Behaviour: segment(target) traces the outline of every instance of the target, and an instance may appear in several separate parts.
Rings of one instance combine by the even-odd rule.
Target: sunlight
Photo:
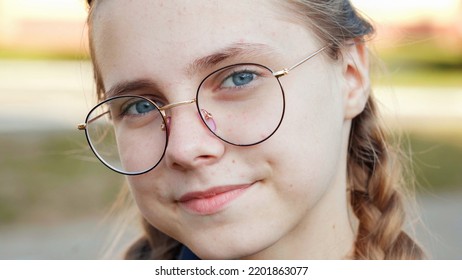
[[[8,11],[6,15],[10,14],[10,17],[21,18],[48,19],[46,20],[55,19],[66,19],[70,20],[83,19],[86,17],[86,12],[83,0],[39,0],[41,1],[33,0],[0,0],[3,10]]]
[[[462,7],[462,2],[459,0],[411,0],[393,1],[371,0],[351,0],[352,3],[367,15],[371,17],[375,22],[386,23],[394,22],[401,23],[410,23],[425,20],[437,21],[441,23],[445,23],[454,19]]]

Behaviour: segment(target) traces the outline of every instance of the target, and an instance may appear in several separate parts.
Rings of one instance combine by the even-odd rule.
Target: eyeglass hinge
[[[79,129],[77,130],[85,130],[86,128],[86,124],[82,123],[83,124],[78,124],[77,128]]]
[[[279,77],[287,75],[289,72],[289,70],[285,68],[285,69],[275,72],[273,74],[276,78],[280,78]]]

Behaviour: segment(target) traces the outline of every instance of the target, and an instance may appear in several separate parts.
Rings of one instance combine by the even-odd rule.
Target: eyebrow
[[[259,57],[270,54],[273,55],[276,51],[272,48],[267,45],[263,44],[253,43],[234,43],[209,55],[196,59],[190,64],[186,68],[186,72],[188,76],[192,76],[193,74],[202,70],[209,69],[212,67],[229,59],[236,58],[253,58]],[[244,63],[252,61],[241,61]]]
[[[186,67],[186,73],[189,77],[198,72],[203,71],[232,58],[238,58],[243,59],[248,57],[253,59],[267,55],[274,55],[277,51],[267,45],[254,43],[234,43],[209,55],[196,59]],[[135,79],[137,80],[119,82],[109,89],[106,93],[106,99],[112,97],[149,88],[155,92],[161,92],[161,87],[156,83],[150,79]],[[249,61],[241,61],[244,62],[251,62]]]
[[[113,86],[110,90],[106,92],[106,98],[108,98],[116,96],[125,94],[129,92],[133,92],[145,89],[150,89],[154,91],[155,92],[160,92],[160,88],[156,83],[151,80],[145,79],[137,79],[137,80],[121,82]]]

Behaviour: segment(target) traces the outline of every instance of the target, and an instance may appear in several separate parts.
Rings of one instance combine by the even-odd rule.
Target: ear
[[[364,43],[359,40],[351,42],[344,47],[343,52],[343,74],[345,82],[345,94],[344,99],[345,119],[352,119],[363,111],[370,94],[369,58],[367,49]]]

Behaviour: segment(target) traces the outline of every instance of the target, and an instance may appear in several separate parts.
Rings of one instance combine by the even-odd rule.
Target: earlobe
[[[343,59],[343,73],[345,81],[345,103],[344,101],[345,109],[345,119],[352,119],[363,111],[369,96],[370,92],[369,58],[367,49],[364,43],[358,40],[352,42],[344,48]]]

